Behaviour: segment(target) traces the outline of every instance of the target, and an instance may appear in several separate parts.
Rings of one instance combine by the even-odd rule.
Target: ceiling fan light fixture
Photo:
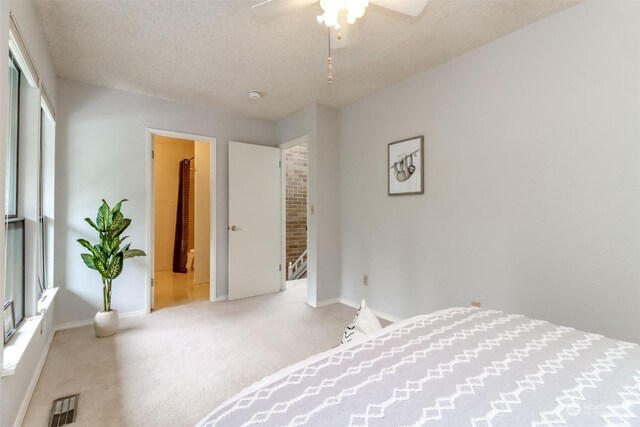
[[[349,25],[355,23],[355,21],[363,16],[369,3],[369,0],[320,0],[320,5],[324,12],[322,15],[318,16],[318,22],[323,23],[329,27],[340,28],[340,15],[342,11],[346,12],[347,17],[346,21]]]
[[[345,3],[347,11],[347,21],[350,23],[355,23],[356,20],[362,17],[365,13],[368,6],[369,0],[346,0]]]
[[[323,22],[326,26],[330,27],[334,27],[335,29],[339,29],[340,27],[339,21],[337,17],[338,16],[328,12],[326,12],[322,15],[318,16],[318,22],[322,24]]]

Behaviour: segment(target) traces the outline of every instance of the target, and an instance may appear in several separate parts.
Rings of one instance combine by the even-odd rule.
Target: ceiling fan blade
[[[428,0],[370,0],[370,3],[374,4],[381,7],[385,8],[407,15],[414,17],[420,15],[426,6]]]
[[[260,22],[268,22],[282,17],[292,12],[306,8],[316,3],[319,0],[255,0],[252,5],[251,8],[254,19]]]

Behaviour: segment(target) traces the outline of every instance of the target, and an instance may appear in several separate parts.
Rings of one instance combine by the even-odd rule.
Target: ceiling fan
[[[291,12],[309,7],[315,4],[319,3],[324,13],[318,17],[319,22],[338,29],[345,22],[351,24],[364,15],[367,6],[371,4],[413,17],[420,15],[427,4],[428,0],[256,0],[252,6],[255,19],[262,21],[269,21],[285,15]]]
[[[364,15],[369,3],[384,8],[412,17],[416,17],[421,14],[429,0],[258,0],[251,6],[255,19],[259,21],[270,21],[286,15],[297,10],[306,8],[318,3],[323,12],[316,20],[321,24],[325,24],[329,30],[329,47],[327,80],[330,85],[333,80],[333,62],[331,54],[331,28],[335,29],[337,33],[338,46],[333,47],[340,47],[344,46],[342,34],[342,28],[347,24],[353,24]]]

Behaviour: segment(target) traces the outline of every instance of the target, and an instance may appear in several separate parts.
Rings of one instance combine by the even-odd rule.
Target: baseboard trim
[[[369,307],[374,313],[378,317],[384,320],[395,323],[404,319],[385,313],[379,311]],[[340,298],[339,302],[350,307],[358,309],[360,307],[360,303],[355,303],[346,299]]]
[[[228,299],[228,295],[222,295],[214,298],[214,302],[218,302],[227,301]]]
[[[53,328],[50,332],[44,349],[39,360],[30,382],[25,396],[18,412],[14,425],[14,427],[20,427],[22,424],[26,415],[31,399],[34,393],[50,349],[57,329]]]
[[[319,308],[334,304],[339,303],[339,298],[334,298],[336,299],[332,299],[320,301],[313,301],[307,300],[307,304],[312,307],[315,308]]]
[[[55,327],[55,331],[60,331],[89,325],[93,324],[93,320],[92,319],[90,320],[86,320],[71,322],[66,323],[57,325]]]
[[[58,325],[55,326],[54,331],[59,331],[81,327],[91,325],[93,324],[93,319],[87,319],[79,321],[70,322]],[[118,315],[120,319],[133,318],[145,316],[147,314],[145,310],[130,311],[132,312],[120,313]]]
[[[132,318],[145,316],[147,314],[145,310],[143,309],[144,310],[140,310],[128,312],[120,314],[119,313],[119,318]]]

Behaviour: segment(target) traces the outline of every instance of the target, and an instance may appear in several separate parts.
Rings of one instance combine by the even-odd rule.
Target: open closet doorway
[[[309,144],[306,136],[281,145],[282,155],[283,194],[284,242],[284,249],[286,289],[299,288],[303,291],[306,299],[307,285],[307,272],[308,258],[307,243],[308,187]]]
[[[190,139],[185,134],[183,138],[154,133],[151,137],[152,151],[152,214],[153,222],[152,235],[153,247],[150,298],[150,308],[155,310],[201,300],[210,300],[212,295],[211,272],[212,245],[211,232],[212,217],[211,212],[211,143]]]

